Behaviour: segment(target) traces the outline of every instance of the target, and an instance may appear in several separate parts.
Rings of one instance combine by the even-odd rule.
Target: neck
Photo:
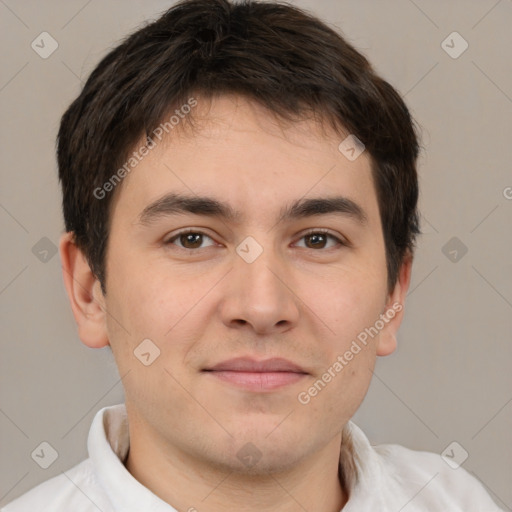
[[[339,469],[339,449],[341,441],[341,433],[337,434],[323,449],[304,460],[298,465],[286,471],[254,475],[232,471],[197,460],[175,447],[162,451],[161,444],[149,442],[150,436],[137,435],[130,427],[130,448],[125,463],[126,468],[139,482],[177,510],[204,512],[218,512],[230,509],[236,509],[248,512],[265,510],[271,512],[295,512],[299,509],[312,511],[317,510],[324,512],[341,512],[348,499],[346,487]]]

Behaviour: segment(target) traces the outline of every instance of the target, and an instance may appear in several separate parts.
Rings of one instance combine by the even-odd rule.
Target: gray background
[[[512,129],[512,0],[451,1],[427,0],[360,1],[354,0],[301,0],[293,3],[311,10],[340,30],[404,96],[422,130],[424,150],[419,162],[423,235],[420,239],[397,352],[378,361],[369,393],[354,419],[374,443],[400,443],[410,448],[440,453],[455,440],[470,454],[462,467],[479,477],[501,508],[512,511],[512,320],[512,154],[510,136]],[[169,1],[26,1],[0,0],[0,32],[3,64],[0,68],[1,166],[0,220],[2,232],[0,283],[1,330],[0,461],[0,506],[85,458],[87,433],[94,414],[102,407],[124,401],[122,386],[111,353],[87,348],[79,340],[63,285],[58,254],[41,252],[57,244],[63,227],[54,151],[55,138],[61,114],[79,92],[82,81],[110,47],[145,20],[154,18],[173,3]],[[45,471],[32,460],[31,453],[44,440],[57,450],[59,458]],[[45,30],[57,40],[60,47],[45,60],[31,48],[31,42]],[[470,44],[458,58],[450,57],[440,44],[455,30]],[[455,236],[455,245],[442,248]],[[460,42],[448,42],[457,51]]]

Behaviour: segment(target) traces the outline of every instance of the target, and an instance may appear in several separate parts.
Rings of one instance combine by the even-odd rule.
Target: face
[[[154,147],[125,179],[113,205],[108,248],[104,329],[123,379],[127,409],[134,426],[167,448],[237,471],[249,471],[237,453],[250,441],[263,455],[257,471],[289,467],[328,444],[354,414],[368,390],[376,355],[385,355],[394,349],[394,336],[400,314],[387,314],[398,295],[388,295],[384,239],[367,153],[350,162],[338,149],[341,137],[309,121],[283,125],[258,106],[242,98],[230,96],[207,102],[198,98],[194,129],[175,130],[168,139]],[[291,371],[276,361],[263,372],[225,361],[243,357],[258,362],[280,357],[297,366]],[[169,194],[219,201],[234,213],[233,217],[217,215],[222,209],[191,201],[187,210]],[[291,205],[318,198],[301,209]],[[337,198],[322,209],[322,201]]]

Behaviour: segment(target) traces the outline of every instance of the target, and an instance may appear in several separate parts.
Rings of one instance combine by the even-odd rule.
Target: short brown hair
[[[99,200],[93,192],[103,185],[123,164],[136,143],[144,136],[148,137],[175,107],[186,103],[192,92],[206,98],[229,93],[241,94],[257,102],[282,118],[295,119],[313,114],[354,135],[363,142],[371,158],[372,169],[385,241],[389,291],[393,290],[404,255],[414,252],[415,237],[419,233],[417,159],[419,148],[414,122],[403,100],[392,86],[377,75],[365,57],[333,30],[309,13],[285,3],[246,0],[236,3],[226,0],[185,0],[176,4],[156,20],[139,29],[106,55],[92,72],[81,92],[63,115],[58,135],[57,150],[59,173],[63,194],[63,211],[66,230],[74,232],[74,241],[84,254],[105,292],[105,261],[113,193]]]

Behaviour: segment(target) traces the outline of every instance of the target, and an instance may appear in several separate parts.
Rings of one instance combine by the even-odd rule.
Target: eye
[[[212,238],[205,233],[198,230],[189,229],[179,232],[165,242],[166,245],[171,244],[176,245],[182,249],[189,250],[200,249],[205,237],[209,239],[213,242]],[[348,244],[336,236],[325,230],[317,229],[318,230],[313,230],[303,235],[300,240],[304,239],[309,240],[305,248],[314,249],[325,249],[329,239],[335,241],[338,245],[345,246]],[[179,244],[175,244],[175,240],[179,242]],[[209,245],[216,245],[214,243]]]
[[[181,231],[165,242],[167,244],[174,244],[174,240],[178,240],[182,246],[179,245],[177,246],[183,249],[189,249],[189,250],[201,248],[201,246],[204,237],[208,238],[212,241],[211,237],[200,231],[196,230],[188,229],[190,230]]]
[[[329,239],[333,240],[338,243],[338,245],[344,246],[347,245],[344,241],[325,230],[313,230],[301,236],[301,240],[305,239],[310,241],[306,248],[319,249],[326,249],[325,245]]]

